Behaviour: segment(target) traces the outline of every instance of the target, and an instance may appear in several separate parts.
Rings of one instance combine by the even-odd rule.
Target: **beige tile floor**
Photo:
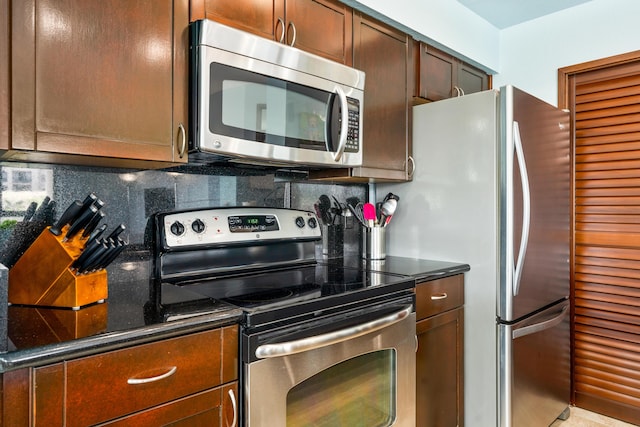
[[[571,415],[568,420],[564,421],[557,420],[549,427],[634,427],[635,425],[627,423],[585,410],[581,408],[571,407]]]

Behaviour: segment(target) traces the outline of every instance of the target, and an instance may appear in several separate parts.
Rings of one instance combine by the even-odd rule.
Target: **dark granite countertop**
[[[387,255],[384,260],[364,260],[357,256],[351,256],[333,260],[329,262],[341,262],[346,266],[363,266],[370,270],[393,274],[409,275],[415,278],[417,283],[463,273],[470,270],[469,264],[454,262],[422,259],[392,256]]]
[[[108,269],[108,298],[104,303],[94,304],[78,310],[28,307],[13,305],[8,308],[8,337],[0,337],[8,342],[8,351],[0,353],[0,373],[20,368],[41,366],[80,357],[236,323],[241,319],[243,311],[223,303],[215,304],[207,314],[165,322],[149,314],[149,282],[150,260],[144,254],[127,256]],[[321,261],[341,264],[347,267],[362,267],[386,273],[408,275],[415,278],[417,283],[458,274],[469,271],[469,265],[461,263],[388,256],[382,261],[365,261],[356,256]]]
[[[8,335],[0,338],[7,342],[8,351],[0,353],[0,373],[20,368],[40,366],[89,355],[236,323],[241,319],[242,311],[234,307],[221,303],[215,304],[207,314],[165,322],[155,315],[149,300],[149,259],[144,255],[130,255],[108,269],[108,297],[105,302],[89,305],[78,310],[55,308],[41,308],[12,305],[8,308]]]

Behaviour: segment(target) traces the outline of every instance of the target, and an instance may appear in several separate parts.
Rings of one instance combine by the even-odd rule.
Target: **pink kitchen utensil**
[[[375,206],[371,203],[365,203],[363,206],[363,215],[368,227],[373,227],[375,222],[377,218],[376,214],[376,210]]]

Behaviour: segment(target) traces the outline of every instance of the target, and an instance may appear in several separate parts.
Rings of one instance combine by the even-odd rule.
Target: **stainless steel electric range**
[[[415,393],[415,344],[414,279],[406,276],[387,274],[343,266],[338,262],[324,263],[316,260],[316,245],[321,241],[321,231],[315,214],[307,211],[273,208],[235,207],[163,212],[152,217],[154,261],[151,295],[155,311],[166,320],[208,312],[218,304],[228,304],[241,308],[244,314],[240,327],[240,424],[252,427],[294,425],[413,426]]]

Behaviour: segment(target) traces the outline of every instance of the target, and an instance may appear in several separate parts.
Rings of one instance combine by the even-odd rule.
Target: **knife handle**
[[[104,217],[105,216],[104,212],[103,212],[99,210],[99,211],[94,214],[94,215],[84,228],[82,235],[83,238],[85,238],[93,233],[99,223]]]
[[[102,243],[97,239],[95,240],[89,240],[85,246],[82,252],[78,258],[72,263],[71,268],[74,269],[80,269],[91,255],[94,252],[99,248]]]
[[[66,241],[73,238],[79,231],[85,227],[94,215],[98,212],[98,208],[92,205],[85,211],[83,211],[77,219],[71,225],[68,230],[63,241]]]
[[[86,196],[82,203],[83,209],[87,209],[93,204],[100,199],[92,192]]]
[[[127,245],[125,242],[120,239],[116,242],[115,247],[111,247],[107,252],[104,257],[102,257],[99,263],[93,268],[96,270],[104,269],[105,268],[118,257],[119,254],[124,250]]]
[[[83,206],[81,201],[77,200],[71,203],[54,226],[50,227],[49,231],[54,235],[58,236],[62,233],[62,229],[65,225],[69,224],[75,220],[77,216],[81,211]]]
[[[117,241],[118,236],[127,228],[124,224],[120,224],[112,231],[106,239],[106,240],[110,240]]]
[[[96,250],[92,251],[92,253],[85,259],[83,263],[78,266],[78,272],[81,274],[85,274],[92,270],[92,266],[98,262],[101,259],[105,252],[107,252],[110,247],[110,245],[104,242],[100,242],[97,246]]]
[[[108,224],[104,224],[99,227],[88,237],[87,242],[92,242],[90,241],[96,240],[106,231],[107,225]]]

